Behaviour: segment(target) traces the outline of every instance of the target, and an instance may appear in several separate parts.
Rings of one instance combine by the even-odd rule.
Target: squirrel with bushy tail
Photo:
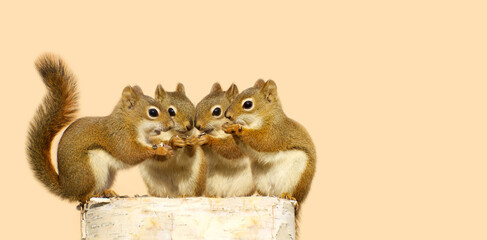
[[[84,203],[94,196],[114,197],[118,195],[111,188],[117,170],[133,166],[155,156],[172,156],[172,149],[166,145],[162,145],[157,139],[158,135],[174,127],[174,123],[166,111],[161,111],[162,107],[160,103],[153,98],[145,95],[138,86],[126,86],[121,97],[110,115],[102,117],[88,117],[80,118],[73,122],[78,106],[78,95],[76,79],[60,58],[47,54],[40,57],[35,64],[48,90],[47,94],[31,122],[27,142],[27,156],[32,169],[36,177],[53,193],[61,198]],[[54,168],[51,158],[51,147],[54,137],[68,125],[62,136],[58,145],[57,153],[58,171]]]

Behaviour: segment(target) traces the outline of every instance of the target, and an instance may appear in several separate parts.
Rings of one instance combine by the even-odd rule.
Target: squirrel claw
[[[169,157],[173,156],[173,150],[169,145],[165,145],[158,147],[156,146],[158,145],[154,145],[153,148],[155,151],[155,155]]]
[[[109,189],[108,189],[100,193],[94,195],[91,197],[102,198],[115,198],[120,196],[114,191]]]
[[[170,140],[168,144],[174,148],[178,147],[179,148],[185,147],[186,145],[186,141],[181,138],[182,137],[177,136],[173,136]]]
[[[168,146],[168,151],[167,149],[166,157],[169,158],[173,156],[174,154],[174,153],[173,149]]]
[[[242,130],[242,126],[239,124],[234,124],[226,123],[222,125],[222,129],[225,133],[230,134],[232,134],[243,131]]]
[[[207,134],[203,134],[199,136],[197,140],[198,140],[198,145],[202,145],[207,144],[209,140],[209,136]]]
[[[191,146],[195,146],[200,145],[199,142],[200,142],[198,137],[194,135],[186,139],[186,145]]]
[[[298,201],[289,193],[282,193],[281,196],[281,198],[289,200],[291,200]]]

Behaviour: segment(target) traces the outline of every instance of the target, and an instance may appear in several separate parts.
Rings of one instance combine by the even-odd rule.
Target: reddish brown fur
[[[161,107],[157,101],[140,93],[140,88],[125,87],[121,100],[110,115],[105,117],[90,117],[78,119],[66,129],[60,141],[58,149],[58,163],[59,175],[54,169],[51,162],[50,155],[51,142],[56,134],[73,119],[77,104],[77,98],[76,83],[74,78],[65,67],[61,59],[48,55],[44,55],[35,63],[49,91],[47,96],[39,109],[32,122],[28,138],[27,149],[30,162],[37,177],[54,193],[62,198],[84,202],[88,200],[94,194],[95,179],[89,163],[88,151],[98,149],[105,151],[120,161],[130,165],[136,164],[151,156],[158,155],[165,155],[169,153],[168,149],[164,148],[153,149],[149,146],[144,146],[136,142],[137,134],[136,129],[137,125],[144,117],[148,118],[146,112],[149,106]],[[160,121],[166,129],[172,126],[172,122],[167,114],[162,114],[153,121]]]
[[[212,106],[221,104],[222,112],[230,105],[231,101],[238,93],[238,89],[236,85],[232,84],[227,91],[223,92],[220,83],[214,83],[209,94],[197,105],[196,116],[196,121],[195,125],[199,127],[201,131],[207,131],[211,122],[215,120],[210,111]],[[200,143],[205,150],[211,150],[220,155],[228,159],[235,159],[240,158],[244,155],[237,146],[234,139],[229,134],[227,138],[216,138],[207,134],[200,137]]]
[[[206,186],[207,167],[206,162],[204,159],[200,164],[197,181],[196,182],[196,186],[194,192],[194,196],[202,196],[205,190]],[[203,150],[200,148],[198,148],[198,151],[201,151],[201,156],[204,156]]]
[[[231,101],[238,93],[238,89],[236,85],[232,84],[227,91],[223,91],[219,83],[215,83],[212,87],[210,93],[197,104],[196,112],[195,124],[199,130],[206,133],[199,138],[200,144],[207,155],[208,156],[215,154],[221,156],[224,160],[214,160],[211,158],[206,158],[209,163],[208,173],[208,177],[225,175],[226,174],[236,174],[238,176],[248,170],[250,174],[250,167],[242,162],[231,162],[234,161],[249,161],[238,147],[235,141],[231,135],[215,137],[211,134],[218,134],[221,130],[221,121],[229,122],[223,115],[224,110],[230,105]],[[221,196],[228,194],[238,194],[238,196],[247,196],[253,194],[256,190],[246,182],[241,182],[241,192],[229,192],[218,187],[209,191],[220,191]],[[217,116],[213,116],[212,111],[216,106],[221,106],[221,115]],[[225,186],[225,183],[211,182],[211,187],[221,186]],[[228,161],[228,163],[222,164],[218,162],[210,162],[212,161]],[[249,189],[248,192],[244,192],[244,189]],[[211,192],[210,195],[215,194],[215,192]]]
[[[285,115],[280,104],[275,84],[272,80],[265,82],[262,80],[258,80],[255,85],[238,95],[226,112],[226,116],[231,117],[232,120],[244,112],[241,106],[241,101],[246,98],[253,97],[255,106],[251,114],[257,114],[263,118],[262,128],[258,129],[249,129],[238,124],[233,124],[225,125],[224,130],[229,133],[233,133],[237,142],[240,141],[248,145],[253,149],[260,152],[277,152],[285,150],[300,150],[305,152],[308,156],[308,160],[307,165],[299,181],[293,191],[293,196],[300,204],[304,201],[308,193],[315,170],[316,160],[316,154],[313,142],[305,128],[301,125]],[[256,161],[251,164],[261,164]]]
[[[35,64],[38,71],[42,77],[45,84],[48,89],[48,93],[39,107],[30,124],[27,143],[27,153],[30,165],[38,179],[53,193],[59,196],[64,196],[63,192],[60,185],[58,175],[51,162],[52,162],[50,150],[52,142],[57,133],[74,119],[78,106],[78,96],[76,80],[72,73],[68,70],[62,60],[53,56],[47,54],[38,58]]]
[[[206,160],[204,159],[200,163],[198,174],[198,177],[196,182],[196,186],[194,191],[193,196],[200,196],[204,194],[206,183],[206,177],[207,169]],[[187,146],[185,150],[186,151],[191,153],[187,154],[191,157],[195,155],[197,151],[200,152],[200,156],[204,157],[204,154],[202,149],[199,144],[198,137],[193,135],[187,141]]]
[[[237,159],[243,157],[244,155],[238,147],[235,141],[232,137],[224,138],[216,138],[209,135],[205,135],[200,138],[204,139],[203,142],[204,145],[203,148],[210,148],[216,153],[228,159]]]
[[[185,94],[185,89],[183,84],[179,83],[174,92],[166,92],[160,83],[155,90],[155,97],[160,103],[163,111],[168,111],[170,107],[175,111],[175,115],[171,117],[175,124],[175,128],[169,133],[170,139],[163,142],[172,146],[175,150],[175,158],[166,158],[166,162],[155,165],[152,163],[141,165],[141,175],[148,189],[149,194],[153,196],[163,197],[172,196],[174,192],[165,188],[166,183],[169,188],[180,190],[177,195],[186,196],[201,196],[205,189],[206,171],[206,162],[196,136],[184,137],[189,134],[193,127],[195,108],[189,99]],[[193,179],[195,173],[190,171],[195,164],[199,164],[196,179],[187,189],[181,189],[177,179]],[[198,150],[200,158],[197,159],[195,155]],[[159,176],[166,176],[163,180]],[[180,165],[183,160],[185,165]]]

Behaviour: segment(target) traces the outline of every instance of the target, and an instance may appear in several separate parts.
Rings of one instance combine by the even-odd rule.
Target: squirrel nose
[[[225,111],[225,117],[231,120],[232,120],[232,117],[230,113],[228,113],[228,111],[229,110]]]
[[[170,124],[167,125],[167,130],[165,131],[168,131],[174,128],[175,124],[174,125],[174,121],[170,120],[172,121],[168,123]]]
[[[194,127],[199,130],[201,130],[201,124],[198,122],[196,118],[195,117],[194,123]]]

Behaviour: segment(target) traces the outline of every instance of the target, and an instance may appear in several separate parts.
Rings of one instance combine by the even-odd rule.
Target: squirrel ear
[[[176,88],[176,92],[180,93],[184,95],[185,95],[185,89],[183,84],[182,83],[178,83]]]
[[[277,98],[277,87],[276,83],[272,80],[268,80],[264,85],[261,90],[261,91],[264,95],[265,99],[270,102],[275,101]]]
[[[144,94],[141,88],[139,87],[141,86],[136,85],[132,87],[134,91],[136,91],[138,94],[143,95],[144,95]]]
[[[226,95],[227,99],[233,99],[234,97],[238,95],[239,91],[236,85],[232,83],[228,90],[225,93],[225,97]]]
[[[126,87],[125,87],[122,93],[122,99],[123,105],[124,107],[133,108],[140,97],[139,93],[133,87],[129,86],[128,86]]]
[[[218,93],[222,92],[222,90],[221,85],[217,82],[215,83],[214,83],[211,89],[210,93]]]
[[[255,82],[254,87],[257,88],[261,88],[265,85],[265,81],[263,79],[259,79]]]
[[[164,99],[166,95],[166,91],[163,88],[161,84],[158,84],[156,88],[155,94],[155,98],[158,100],[160,100]]]

